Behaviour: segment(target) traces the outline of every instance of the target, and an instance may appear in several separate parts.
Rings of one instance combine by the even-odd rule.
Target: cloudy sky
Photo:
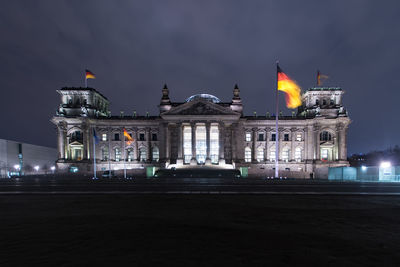
[[[88,82],[109,98],[113,115],[123,109],[127,115],[136,109],[139,115],[147,111],[157,116],[162,85],[166,82],[170,89],[170,96],[173,101],[182,101],[193,94],[202,92],[216,95],[224,101],[230,101],[234,84],[239,84],[246,114],[273,112],[276,68],[275,61],[279,59],[282,69],[298,82],[304,89],[315,85],[317,68],[331,77],[324,85],[341,87],[345,90],[344,103],[352,120],[348,136],[348,153],[357,153],[399,145],[400,122],[399,118],[400,80],[399,52],[400,46],[400,1],[319,1],[269,1],[265,0],[223,1],[190,0],[174,1],[165,0],[153,1],[73,1],[49,0],[27,1],[5,0],[0,11],[0,82],[1,92],[0,119],[1,125],[0,138],[56,147],[56,131],[50,120],[59,104],[59,97],[55,90],[65,86],[84,86],[83,74],[86,68],[95,73],[97,78]],[[283,106],[285,96],[281,95],[282,110],[291,113]]]

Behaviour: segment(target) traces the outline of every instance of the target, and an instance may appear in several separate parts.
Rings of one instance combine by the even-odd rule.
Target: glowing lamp
[[[367,169],[367,167],[365,166],[361,166],[361,170],[364,171],[368,170]]]
[[[383,168],[390,168],[391,167],[391,163],[387,161],[383,161],[382,163],[381,161],[380,167]]]
[[[55,170],[55,166],[51,166],[51,170],[54,171]]]
[[[35,166],[34,168],[37,172],[39,170],[39,166]]]
[[[15,166],[14,164],[14,169],[19,170],[20,168],[20,167],[17,163]]]

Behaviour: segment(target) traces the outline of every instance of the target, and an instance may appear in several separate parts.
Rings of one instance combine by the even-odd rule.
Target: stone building
[[[316,177],[327,177],[329,167],[348,166],[346,136],[350,120],[342,103],[343,90],[341,88],[315,87],[308,89],[303,95],[303,105],[290,116],[279,115],[279,131],[275,132],[275,116],[270,114],[249,116],[243,116],[243,107],[238,86],[233,89],[232,102],[223,102],[213,95],[203,94],[194,95],[182,102],[171,102],[169,95],[169,89],[164,86],[159,107],[160,113],[156,116],[139,116],[134,112],[130,114],[111,115],[107,98],[93,88],[63,88],[57,91],[61,96],[61,103],[52,121],[58,128],[58,171],[63,172],[72,171],[93,172],[93,129],[100,140],[95,147],[97,171],[127,169],[128,174],[144,174],[146,166],[153,166],[160,168],[225,168],[231,169],[248,168],[249,175],[272,176],[275,168],[275,140],[279,139],[279,169],[281,174],[286,176],[308,178],[312,172]],[[123,128],[132,136],[134,142],[124,142]]]

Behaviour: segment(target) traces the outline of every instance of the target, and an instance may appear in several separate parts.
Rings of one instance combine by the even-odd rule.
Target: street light
[[[54,167],[56,166],[51,166],[51,170],[54,172],[56,168]]]
[[[20,165],[16,164],[15,166],[14,164],[14,169],[18,171],[20,169]]]
[[[39,170],[39,166],[35,166],[34,168],[37,172]]]

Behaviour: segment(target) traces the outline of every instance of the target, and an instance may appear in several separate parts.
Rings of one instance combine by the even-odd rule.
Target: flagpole
[[[275,178],[278,178],[279,176],[279,169],[278,171],[279,165],[279,140],[278,123],[279,103],[278,86],[276,89],[276,112],[275,135],[275,143],[276,147],[275,156]],[[277,84],[278,82],[278,71],[279,61],[276,62],[277,70]]]
[[[94,175],[93,179],[97,179],[96,172],[96,148],[95,150],[96,143],[94,129],[93,127],[93,161],[94,171]]]
[[[128,178],[126,176],[126,156],[125,141],[125,134],[123,134],[123,141],[124,157],[124,179]],[[124,130],[125,132],[125,129]]]
[[[85,75],[85,88],[89,87],[87,85],[87,83],[86,72]]]

